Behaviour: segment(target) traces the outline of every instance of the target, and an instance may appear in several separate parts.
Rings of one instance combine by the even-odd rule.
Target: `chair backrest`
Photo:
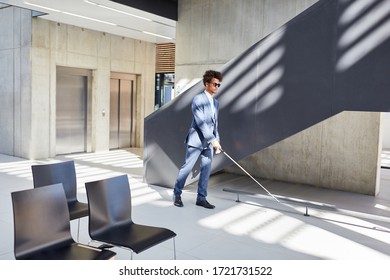
[[[55,163],[36,165],[31,166],[32,170],[34,188],[55,184],[62,183],[66,196],[68,203],[72,202],[77,201],[77,181],[74,160],[68,161]]]
[[[13,207],[14,229],[14,253],[16,259],[22,259],[35,252],[46,248],[52,248],[56,246],[60,246],[74,242],[71,236],[68,207],[62,183],[42,187],[14,192],[11,194]]]
[[[85,183],[89,207],[89,230],[92,237],[94,232],[98,232],[108,227],[132,222],[131,213],[131,198],[129,182],[127,175],[118,176],[106,179]]]

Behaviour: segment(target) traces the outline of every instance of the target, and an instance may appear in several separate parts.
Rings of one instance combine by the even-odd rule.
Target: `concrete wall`
[[[227,0],[178,0],[179,17],[177,26],[176,45],[176,64],[175,83],[176,94],[179,94],[192,85],[198,82],[207,68],[217,69],[227,62],[241,53],[262,38],[269,34],[308,7],[316,2],[316,0],[247,0],[243,1]]]
[[[343,112],[335,116],[252,155],[240,162],[243,168],[254,176],[291,182],[300,183],[321,187],[373,195],[377,194],[379,183],[381,140],[381,113],[371,112]],[[244,174],[238,167],[232,166],[225,171],[240,174]]]
[[[388,112],[384,113],[382,113],[382,124],[383,130],[382,145],[382,149],[385,150],[389,151],[390,149],[390,113]]]
[[[0,102],[1,106],[0,115],[0,153],[11,155],[28,155],[29,141],[31,137],[31,107],[30,109],[31,98],[31,12],[27,10],[10,7],[0,9]]]
[[[307,184],[323,187],[357,192],[374,195],[378,192],[378,181],[380,169],[381,133],[381,120],[380,113],[367,113],[345,112],[336,116],[255,154],[240,162],[254,176]],[[308,7],[317,1],[249,0],[244,1],[224,0],[213,1],[209,0],[179,0],[179,20],[177,25],[176,66],[176,92],[180,93],[189,86],[198,81],[206,69],[211,68],[217,69],[260,39],[282,25]],[[233,167],[227,170],[233,172],[240,172],[238,168]]]
[[[93,79],[92,84],[92,120],[91,137],[92,151],[103,151],[109,149],[109,117],[110,72],[137,74],[137,96],[136,147],[143,147],[143,118],[154,111],[155,44],[113,35],[49,21],[39,18],[31,18],[31,13],[26,10],[15,8],[0,9],[0,22],[2,27],[0,31],[1,89],[2,103],[7,105],[2,107],[0,120],[1,124],[0,135],[5,141],[1,141],[0,148],[1,153],[33,159],[51,157],[55,156],[56,134],[55,126],[56,118],[56,67],[60,66],[80,68],[92,70]],[[102,114],[103,109],[107,114]]]

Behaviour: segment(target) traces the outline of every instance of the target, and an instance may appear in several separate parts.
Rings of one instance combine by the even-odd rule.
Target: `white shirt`
[[[211,94],[206,91],[205,90],[206,96],[207,96],[211,106],[212,112],[212,116],[214,120],[215,114],[215,110],[213,96],[212,98]]]

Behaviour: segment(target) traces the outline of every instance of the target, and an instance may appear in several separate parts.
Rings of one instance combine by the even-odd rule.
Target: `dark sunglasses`
[[[219,87],[218,88],[222,85],[219,83],[213,83],[211,84],[215,87]]]

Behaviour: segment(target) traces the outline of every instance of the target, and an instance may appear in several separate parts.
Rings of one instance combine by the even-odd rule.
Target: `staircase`
[[[220,70],[224,75],[223,82],[217,97],[220,103],[219,128],[223,148],[237,161],[246,157],[343,111],[379,111],[386,112],[390,110],[390,0],[355,1],[339,0],[321,0],[223,66]],[[145,118],[144,161],[145,179],[148,184],[173,187],[178,170],[183,163],[185,152],[184,140],[191,122],[191,105],[192,97],[204,89],[201,81],[180,95],[164,107]],[[231,165],[231,161],[226,157],[217,155],[213,162],[213,173]],[[196,165],[187,183],[196,180],[199,172]]]

